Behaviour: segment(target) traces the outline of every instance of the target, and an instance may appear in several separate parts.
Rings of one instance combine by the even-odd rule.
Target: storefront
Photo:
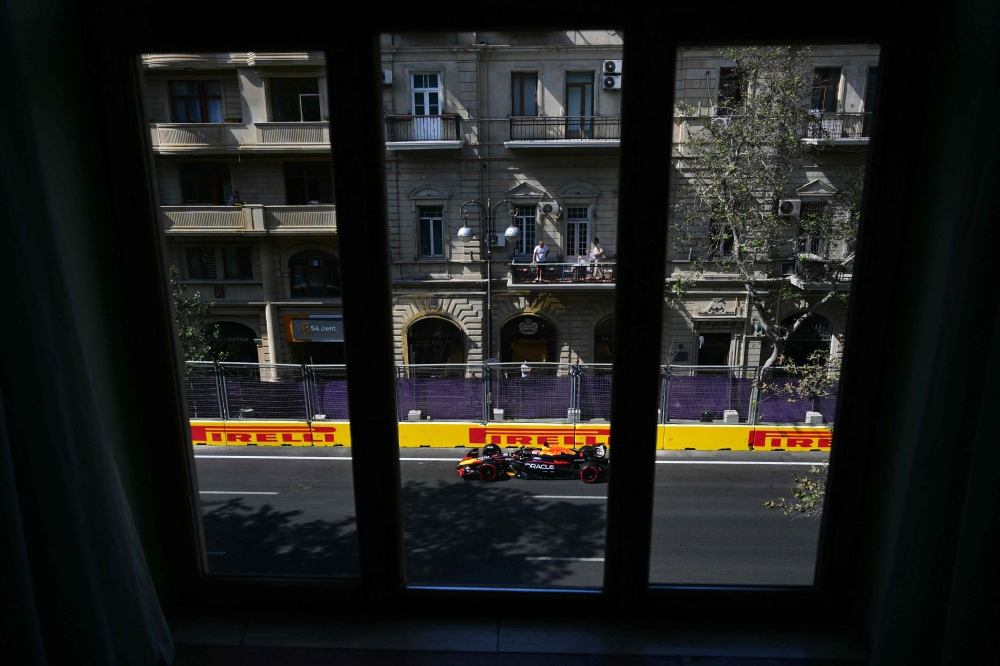
[[[408,327],[406,336],[407,352],[406,356],[410,364],[442,364],[463,363],[465,359],[465,336],[461,328],[455,323],[441,317],[428,316],[418,319]]]
[[[314,314],[284,315],[285,336],[289,349],[289,362],[297,364],[344,364],[346,360],[342,315]]]
[[[556,346],[556,330],[554,325],[544,318],[534,315],[520,315],[509,320],[501,327],[501,345],[500,354],[502,362],[558,362]]]

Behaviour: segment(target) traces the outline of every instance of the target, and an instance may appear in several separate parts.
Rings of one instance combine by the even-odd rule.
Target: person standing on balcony
[[[592,273],[595,278],[599,277],[603,280],[603,272],[597,267],[604,255],[604,250],[600,243],[599,238],[594,238],[590,253],[590,257],[592,264]]]
[[[227,204],[229,206],[241,206],[247,203],[240,197],[238,190],[235,190],[229,198]]]
[[[532,262],[537,268],[537,274],[535,282],[542,282],[542,264],[545,262],[549,249],[542,240],[538,240],[538,244],[534,249],[532,258]]]

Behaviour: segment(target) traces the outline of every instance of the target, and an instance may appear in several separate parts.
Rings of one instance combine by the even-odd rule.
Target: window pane
[[[318,95],[301,95],[302,113],[302,121],[321,121],[319,97]]]
[[[812,484],[825,482],[837,401],[855,243],[867,152],[864,113],[838,113],[836,108],[861,109],[865,66],[879,58],[877,46],[729,47],[722,43],[716,47],[684,48],[678,51],[680,81],[703,80],[708,85],[679,87],[674,122],[681,127],[670,164],[672,185],[662,347],[650,579],[653,584],[806,586],[814,581],[822,504],[796,498],[795,492],[815,495]],[[814,60],[846,60],[846,67],[814,68]],[[838,91],[842,73],[851,84]]]
[[[302,50],[251,63],[237,52],[170,56],[168,65],[156,54],[141,64],[147,83],[168,81],[174,121],[223,123],[228,115],[241,115],[246,131],[231,127],[159,131],[160,142],[152,148],[166,256],[171,262],[175,320],[186,362],[184,382],[195,458],[196,482],[208,575],[279,577],[358,577],[359,570],[346,379],[339,260],[341,250],[333,194],[330,148],[324,127],[274,128],[277,123],[319,119],[319,76],[326,68],[324,56]],[[214,62],[214,80],[169,80],[204,62]],[[142,85],[145,109],[165,102],[154,98],[163,85]],[[239,78],[250,67],[264,88],[239,86]],[[236,189],[247,207],[225,206]],[[238,152],[232,142],[234,128],[242,141]],[[222,90],[247,97],[223,100]]]
[[[595,328],[613,312],[617,201],[619,92],[598,90],[605,147],[567,146],[565,63],[591,70],[578,81],[577,116],[590,111],[582,96],[594,94],[592,72],[600,70],[605,59],[622,57],[622,33],[597,30],[574,33],[575,45],[566,45],[566,32],[466,33],[467,45],[435,43],[433,37],[405,32],[383,37],[382,65],[403,72],[433,65],[440,73],[420,73],[385,91],[385,139],[392,144],[420,141],[424,150],[387,150],[387,187],[396,319],[397,400],[406,581],[410,584],[506,587],[601,587],[603,572],[606,488],[603,484],[610,419],[610,358],[595,347]],[[609,258],[599,269],[588,262],[588,243],[597,228]],[[537,70],[551,87],[544,116],[536,116]],[[492,46],[473,62],[465,51],[480,40]],[[456,469],[456,444],[477,450]],[[541,483],[548,474],[564,483]],[[566,214],[580,209],[568,228]],[[489,143],[488,159],[480,159],[485,143]]]

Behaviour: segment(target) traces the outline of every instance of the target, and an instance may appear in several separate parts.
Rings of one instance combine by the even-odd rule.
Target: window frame
[[[446,242],[444,206],[417,206],[417,233],[418,255],[421,259],[434,260],[446,260],[448,246]],[[429,223],[428,228],[430,240],[430,253],[424,253],[423,236],[423,228],[425,220]],[[434,241],[435,237],[434,230],[434,222],[438,223],[438,236],[441,247],[440,253],[434,253]],[[437,215],[431,215],[435,210]]]
[[[510,115],[513,117],[539,117],[538,85],[540,78],[539,71],[515,70],[510,73],[511,79],[511,111]],[[534,86],[532,91],[534,103],[534,113],[530,114],[524,113],[524,76],[534,77]],[[520,105],[520,109],[517,108],[516,103],[517,97],[515,93],[518,89],[517,82],[520,82],[520,90],[521,94]]]
[[[297,122],[301,123],[310,122],[323,122],[323,116],[322,93],[323,88],[320,75],[314,76],[272,76],[268,77],[268,91],[267,100],[272,122]],[[278,80],[285,81],[293,80],[296,81],[299,115],[299,120],[279,120],[275,118],[276,114],[274,104],[276,95],[273,82]],[[315,120],[304,120],[303,97],[316,97],[319,118]],[[316,83],[317,93],[301,93],[301,86],[298,81],[307,79],[315,79]]]
[[[232,172],[227,161],[198,161],[182,162],[177,165],[177,171],[181,201],[181,205],[226,205],[228,197],[235,191],[232,180]],[[198,188],[197,183],[195,187],[196,195],[194,199],[188,199],[186,192],[186,182],[190,180],[196,183],[203,178],[208,180],[208,188],[212,193],[212,200],[205,200],[198,197]],[[218,174],[210,172],[210,166],[222,166]],[[201,172],[185,174],[185,169],[193,169]],[[227,180],[230,195],[225,195]]]
[[[537,203],[516,203],[514,208],[515,214],[511,219],[511,223],[521,230],[521,234],[512,246],[514,255],[531,255],[534,247],[537,243],[539,238],[539,216]],[[532,226],[530,230],[526,227],[529,217],[532,221]]]
[[[224,123],[226,115],[222,79],[179,79],[169,78],[167,82],[167,92],[170,101],[169,114],[172,122],[180,124],[219,124]],[[188,100],[196,96],[188,95],[174,95],[171,85],[176,82],[197,83],[199,92],[198,96],[200,111],[203,119],[199,121],[181,121],[176,118],[174,107],[174,99],[182,99]],[[207,119],[209,115],[207,101],[211,99],[218,99],[222,112],[222,118],[219,123],[212,123]],[[205,82],[216,82],[219,87],[219,95],[206,95],[205,90]],[[189,107],[186,102],[185,107]]]
[[[346,323],[352,354],[350,365],[366,371],[350,373],[352,407],[367,407],[368,417],[355,424],[360,431],[387,439],[355,452],[355,475],[366,474],[368,488],[356,488],[362,547],[362,580],[351,582],[204,577],[201,572],[191,453],[176,444],[187,439],[178,363],[153,363],[155,370],[174,381],[159,390],[170,423],[155,436],[164,445],[144,454],[164,465],[154,484],[151,515],[165,532],[161,541],[149,532],[151,559],[164,569],[165,587],[183,605],[331,610],[346,602],[377,610],[391,599],[397,608],[427,612],[479,607],[482,591],[400,588],[397,467],[385,464],[386,442],[395,445],[395,405],[365,405],[357,391],[370,388],[378,395],[392,395],[390,369],[391,318],[382,306],[373,308],[365,322]],[[521,609],[528,593],[538,610],[563,608],[569,602],[615,614],[639,608],[662,617],[744,618],[747,613],[808,610],[821,601],[832,612],[849,608],[858,542],[852,534],[863,507],[858,478],[868,472],[867,427],[863,406],[877,396],[882,380],[855,384],[838,406],[839,440],[833,455],[851,462],[852,475],[831,468],[831,496],[825,516],[816,589],[740,588],[686,588],[648,585],[648,522],[651,512],[651,490],[646,487],[652,465],[644,465],[630,485],[609,484],[609,530],[604,592],[546,591],[545,595],[513,590],[497,591],[490,601],[496,612]],[[659,345],[641,309],[663,299],[658,285],[643,285],[650,272],[663,267],[663,243],[642,245],[626,213],[640,219],[666,210],[643,196],[644,188],[662,189],[662,145],[653,139],[657,126],[641,114],[642,103],[672,101],[672,86],[664,85],[664,75],[630,63],[630,86],[623,91],[622,162],[627,155],[638,177],[621,183],[623,233],[618,240],[633,254],[635,268],[622,267],[617,299],[613,420],[619,439],[618,461],[652,460],[630,438],[655,432],[655,403],[629,405],[620,375],[628,375],[634,391],[645,390],[648,378],[641,360]],[[314,33],[315,42],[329,44],[326,55],[372,64],[345,74],[344,84],[360,92],[350,100],[332,100],[331,119],[357,119],[357,107],[372,109],[372,122],[361,121],[362,131],[334,139],[333,152],[356,160],[354,173],[335,173],[335,190],[343,195],[338,207],[361,216],[374,210],[367,194],[376,197],[376,220],[384,218],[384,157],[377,114],[380,90],[372,73],[378,67],[377,20],[337,40]],[[195,28],[180,38],[159,34],[136,22],[132,31],[102,29],[95,20],[91,41],[116,45],[112,55],[93,56],[98,66],[91,76],[125,75],[131,93],[108,99],[99,128],[110,155],[126,163],[150,163],[135,140],[145,128],[129,117],[128,100],[138,99],[135,53],[184,47],[202,53],[218,43],[214,30]],[[162,349],[171,349],[167,283],[148,173],[109,173],[114,192],[115,228],[143,243],[140,255],[152,269],[136,271],[160,284],[162,314],[150,309]],[[353,247],[342,256],[346,311],[365,312],[372,295],[388,299],[387,232],[376,223],[343,230],[342,242]],[[684,33],[655,10],[607,19],[603,9],[589,14],[582,8],[573,19],[605,27],[616,21],[628,36],[624,53],[636,63],[656,63],[673,77],[676,46],[707,41],[698,33]],[[909,119],[894,110],[905,107],[902,89],[887,84],[878,88],[881,112],[893,111],[869,154],[869,191],[909,187],[912,176],[890,166],[913,155],[922,117]],[[884,201],[891,197],[867,196],[863,216],[880,222],[863,228],[856,277],[862,286],[884,279],[879,301],[887,288],[898,288],[899,248],[874,261],[871,246],[904,236],[906,210]],[[861,348],[886,339],[892,325],[888,308],[873,309],[875,302],[863,288],[857,291],[848,334],[865,334],[845,361],[845,377],[864,356]],[[862,38],[882,46],[881,73],[885,82],[921,49],[884,19],[867,23]],[[775,28],[747,12],[730,16],[710,42],[732,44],[768,39]],[[859,42],[857,28],[811,25],[810,42]],[[440,17],[403,12],[395,18],[415,27],[441,28]],[[495,21],[511,28],[530,29],[531,20],[509,16]],[[135,225],[134,211],[149,208],[147,225]]]

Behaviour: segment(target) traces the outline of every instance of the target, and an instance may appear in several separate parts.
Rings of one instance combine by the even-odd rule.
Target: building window
[[[614,333],[614,317],[610,316],[599,322],[595,328],[594,339],[594,363],[613,363]]]
[[[727,116],[731,114],[734,108],[738,107],[742,103],[743,97],[743,85],[735,67],[725,67],[719,69],[719,78],[718,99],[716,115],[721,116]]]
[[[732,333],[700,333],[698,343],[697,365],[702,366],[723,366],[728,365]]]
[[[229,247],[223,249],[223,262],[225,279],[253,279],[253,273],[251,252],[250,248],[243,247],[237,248]]]
[[[420,207],[419,212],[420,251],[421,257],[440,257],[444,256],[443,243],[443,220],[442,207]]]
[[[515,216],[512,223],[522,232],[519,238],[514,244],[515,250],[515,254],[530,254],[537,241],[536,238],[537,216],[537,207],[533,205],[531,206],[517,206],[515,210]]]
[[[231,182],[228,164],[223,162],[197,162],[181,164],[179,168],[181,186],[182,204],[201,204],[224,205],[227,201],[232,191]]]
[[[216,260],[215,248],[187,248],[186,250],[188,269],[188,275],[189,279],[217,279]]]
[[[812,254],[822,256],[826,245],[825,238],[817,233],[816,225],[820,220],[826,207],[827,201],[803,201],[800,210],[800,222],[798,231],[797,248],[798,253]]]
[[[567,118],[566,138],[593,138],[593,122],[591,118],[593,114],[593,72],[568,72],[566,76],[566,113]]]
[[[512,116],[537,116],[537,75],[533,73],[512,73]]]
[[[221,93],[221,85],[219,81],[171,81],[169,85],[174,123],[223,123],[223,107]]]
[[[333,254],[319,250],[308,250],[294,254],[289,263],[292,298],[321,297],[341,297],[340,287],[339,261]]]
[[[321,121],[318,78],[271,78],[270,82],[271,92],[271,105],[275,122],[310,122]]]
[[[590,211],[589,207],[566,207],[566,216],[565,261],[571,262],[588,256],[589,249]]]
[[[878,71],[878,67],[871,66],[868,70],[864,98],[864,109],[865,114],[863,122],[862,136],[866,137],[870,136],[871,126],[872,119],[876,110]]]
[[[420,116],[429,115],[433,116],[440,115],[440,94],[437,74],[414,74],[412,77],[413,115]]]
[[[841,67],[823,67],[815,69],[815,73],[813,89],[812,108],[813,112],[837,112],[838,94],[841,72]]]
[[[729,257],[733,255],[734,237],[730,229],[728,232],[720,222],[710,221],[710,242],[708,254],[713,257]]]
[[[311,203],[334,203],[331,162],[292,162],[284,164],[284,171],[286,191],[286,204],[291,205],[303,205]]]

